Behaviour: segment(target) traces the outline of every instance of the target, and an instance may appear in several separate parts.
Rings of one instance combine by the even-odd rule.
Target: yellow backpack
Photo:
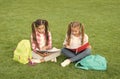
[[[24,64],[28,63],[31,58],[32,58],[32,54],[30,42],[29,40],[21,40],[18,44],[14,52],[14,55],[13,60],[17,61],[23,64]]]

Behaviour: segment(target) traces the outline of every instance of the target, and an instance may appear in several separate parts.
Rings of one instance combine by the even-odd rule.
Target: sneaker
[[[52,60],[51,58],[51,62],[57,62],[57,58],[53,58]]]
[[[63,67],[64,67],[70,64],[71,63],[70,59],[67,59],[65,60],[61,63],[62,68]]]

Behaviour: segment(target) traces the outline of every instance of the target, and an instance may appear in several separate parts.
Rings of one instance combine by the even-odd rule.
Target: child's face
[[[76,27],[71,27],[71,34],[75,35],[76,36],[80,34],[80,27],[78,26]]]
[[[45,31],[45,26],[43,25],[41,25],[37,27],[37,31],[40,33],[44,33]]]

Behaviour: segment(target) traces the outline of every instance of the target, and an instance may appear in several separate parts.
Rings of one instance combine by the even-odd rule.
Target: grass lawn
[[[120,75],[120,46],[119,48],[120,43],[119,38],[120,40],[120,0],[0,0],[0,79],[119,79]],[[58,48],[62,48],[62,44],[66,33],[68,23],[72,21],[79,21],[85,24],[85,32],[88,34],[90,43],[92,46],[92,54],[98,54],[102,56],[107,57],[106,58],[108,62],[108,67],[106,71],[84,70],[75,68],[73,63],[63,69],[60,65],[60,63],[66,58],[62,55],[60,56],[57,63],[54,63],[50,62],[38,64],[35,66],[24,65],[17,62],[13,61],[13,52],[17,45],[20,40],[24,39],[28,39],[30,38],[31,30],[31,23],[38,18],[45,19],[49,21],[50,30],[52,33],[53,42],[53,46],[57,47]]]

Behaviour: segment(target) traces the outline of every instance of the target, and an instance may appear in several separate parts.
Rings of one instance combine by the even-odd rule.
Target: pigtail
[[[48,21],[44,20],[43,19],[43,23],[45,26],[45,31],[46,41],[46,45],[48,45],[49,41],[48,28]]]
[[[68,26],[67,35],[67,40],[66,38],[67,44],[67,45],[71,45],[70,44],[71,32],[71,26],[73,25],[72,21]]]
[[[81,45],[83,45],[84,39],[84,25],[80,23],[81,33],[82,34]]]
[[[33,41],[37,40],[36,39],[35,27],[35,23],[33,22],[31,26],[32,28],[32,33]]]
[[[36,25],[34,21],[31,26],[32,28],[32,33],[33,41],[36,45],[38,49],[40,49],[36,38],[36,30],[35,32]]]

